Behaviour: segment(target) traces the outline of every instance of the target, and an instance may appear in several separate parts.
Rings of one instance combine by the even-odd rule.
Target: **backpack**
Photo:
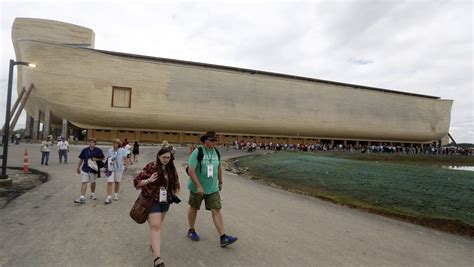
[[[200,147],[197,147],[198,151],[197,160],[199,164],[199,172],[202,172],[202,165],[201,163],[203,159],[204,155],[203,149],[202,146],[198,146]],[[220,153],[218,149],[216,148],[214,148],[218,157],[219,163],[220,161]],[[187,166],[186,168],[186,172],[189,176],[189,166]]]

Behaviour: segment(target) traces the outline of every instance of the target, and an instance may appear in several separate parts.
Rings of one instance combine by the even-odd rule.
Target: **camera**
[[[167,199],[168,203],[173,204],[171,203],[175,203],[177,204],[181,202],[181,201],[178,196],[177,196],[173,194],[174,195],[169,195]]]

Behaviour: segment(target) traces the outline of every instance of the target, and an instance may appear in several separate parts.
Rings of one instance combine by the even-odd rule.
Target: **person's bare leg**
[[[120,182],[115,182],[115,193],[119,193],[120,187]]]
[[[111,196],[112,195],[113,183],[114,182],[108,182],[107,185],[107,196]]]
[[[92,182],[94,183],[91,183],[90,188],[91,186],[91,193],[95,193],[96,186],[96,182]]]
[[[83,182],[81,185],[81,196],[85,196],[87,189],[87,182]]]
[[[224,231],[224,227],[223,218],[221,213],[219,209],[211,209],[213,221],[217,230],[219,234],[219,236],[221,236],[225,233]]]
[[[160,252],[161,246],[161,226],[165,216],[165,213],[153,213],[148,216],[148,221],[150,228],[150,242],[152,246],[153,254],[154,252],[155,257],[159,257],[161,258]]]
[[[188,211],[188,217],[189,229],[194,229],[197,216],[197,214],[198,210],[194,208],[190,207]]]

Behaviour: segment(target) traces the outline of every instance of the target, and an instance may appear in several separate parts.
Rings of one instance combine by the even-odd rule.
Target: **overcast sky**
[[[8,61],[15,58],[11,38],[11,27],[15,17],[27,17],[57,20],[91,28],[95,33],[95,48],[100,49],[240,67],[378,87],[396,90],[437,96],[454,100],[452,111],[450,132],[457,142],[474,142],[473,2],[469,1],[326,1],[293,3],[287,2],[238,2],[234,3],[204,2],[181,2],[129,1],[69,1],[65,2],[43,1],[0,0],[1,18],[0,103],[0,123],[4,123],[8,69]],[[26,117],[23,113],[17,128],[24,127]],[[17,98],[15,89],[13,101]]]

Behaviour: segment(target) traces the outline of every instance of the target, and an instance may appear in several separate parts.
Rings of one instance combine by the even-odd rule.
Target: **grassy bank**
[[[391,153],[393,154],[383,153],[360,153],[356,152],[352,153],[342,152],[328,153],[315,153],[329,157],[334,157],[338,158],[347,159],[367,161],[379,161],[393,163],[400,163],[414,165],[433,166],[437,167],[444,166],[474,166],[474,157],[463,156],[459,155],[454,156],[438,155],[428,155],[420,154],[416,155],[408,154],[399,154]]]
[[[463,165],[470,166],[473,159],[441,159],[429,156],[384,155],[336,153],[322,153],[318,154],[304,153],[281,152],[240,159],[236,164],[240,167],[248,167],[252,176],[256,179],[277,184],[286,189],[296,191],[342,204],[397,218],[455,233],[474,236],[474,172],[444,169],[435,166],[440,165]]]

